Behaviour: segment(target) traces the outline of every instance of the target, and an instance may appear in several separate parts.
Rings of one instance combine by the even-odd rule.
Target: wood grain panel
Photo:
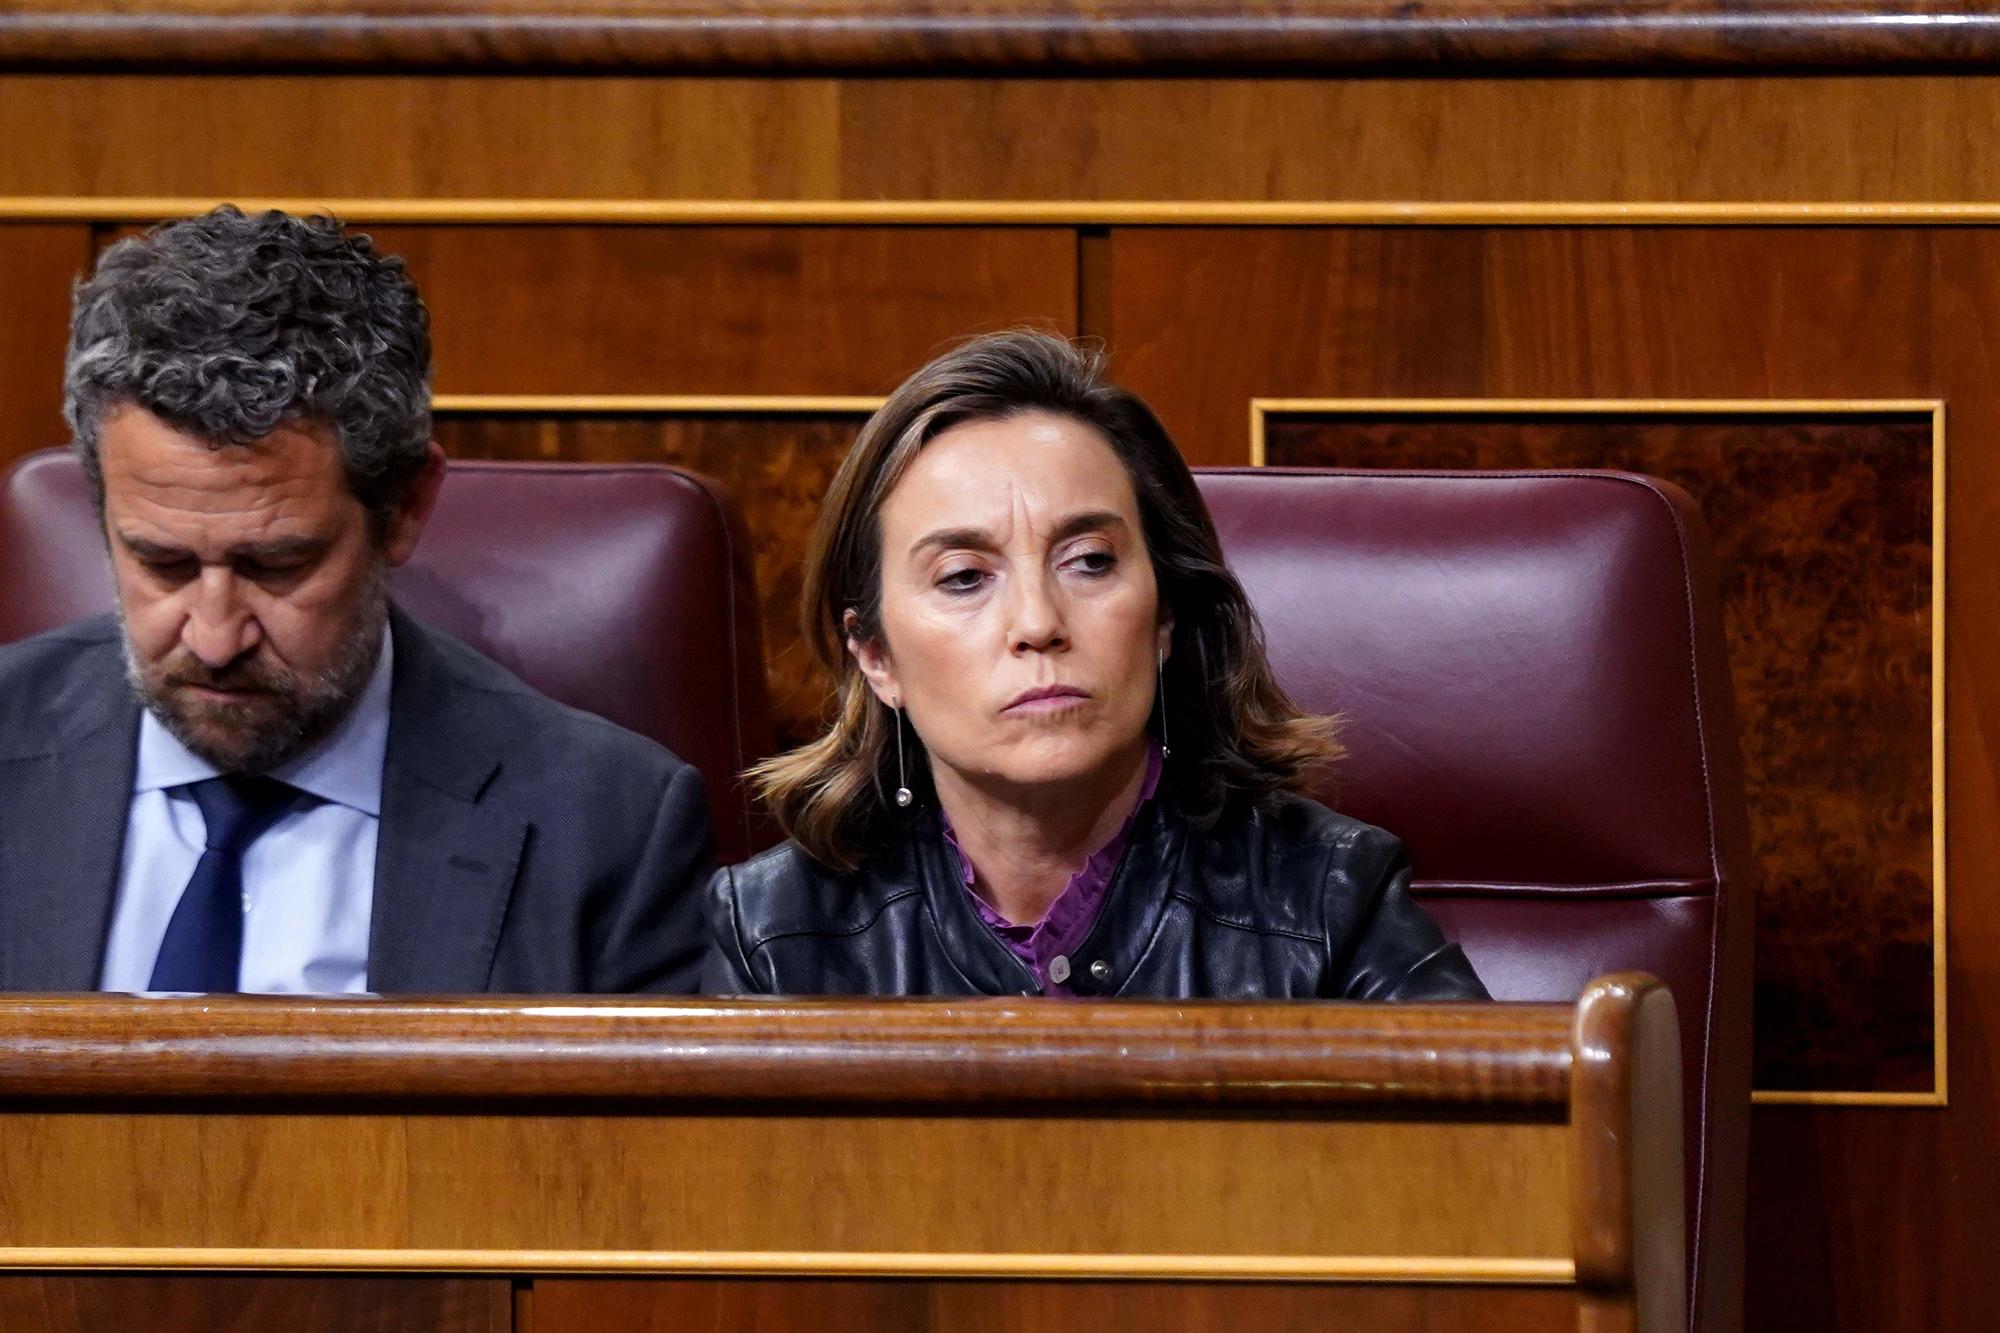
[[[837,191],[837,99],[831,82],[805,81],[367,77],[187,77],[0,74],[0,126],[9,127],[9,151],[0,155],[0,194],[184,194],[221,200],[249,195],[572,196],[818,197]]]
[[[0,358],[0,468],[33,449],[65,443],[69,434],[61,418],[63,362],[68,333],[70,285],[90,260],[90,228],[82,225],[0,224]]]
[[[12,1333],[122,1333],[140,1328],[152,1333],[338,1333],[513,1333],[510,1283],[504,1279],[425,1279],[333,1277],[0,1276],[0,1326]]]
[[[540,1279],[535,1284],[535,1333],[675,1333],[692,1328],[708,1333],[1072,1333],[1078,1329],[1189,1333],[1238,1328],[1265,1333],[1313,1333],[1342,1328],[1381,1333],[1558,1333],[1576,1328],[1575,1295],[1563,1290],[1481,1287],[1324,1286],[1240,1284],[891,1282],[677,1280],[652,1282]]]
[[[440,393],[775,394],[883,394],[948,340],[982,329],[1031,322],[1071,330],[1077,305],[1074,233],[1057,228],[380,227],[371,230],[383,250],[405,256],[432,312],[437,361],[436,388]]]
[[[1758,874],[1757,1088],[1927,1092],[1933,1088],[1933,891],[1931,825],[1931,422],[1928,416],[1844,419],[1527,415],[1492,417],[1273,416],[1266,420],[1267,460],[1278,465],[1476,469],[1612,467],[1666,477],[1697,498],[1715,536]]]
[[[2000,201],[2000,160],[1982,148],[2000,138],[2000,77],[1436,79],[700,79],[352,76],[189,77],[0,74],[0,127],[26,127],[0,156],[0,195],[457,199],[997,199],[1375,201]]]
[[[1990,1146],[2000,1139],[2000,1030],[1980,1016],[2000,1009],[2000,897],[1988,882],[2000,856],[2000,751],[1990,735],[2000,704],[2000,428],[2000,234],[1990,230],[1609,229],[1457,231],[1113,231],[1112,333],[1122,372],[1204,461],[1246,461],[1248,400],[1254,397],[1944,398],[1950,454],[1946,687],[1949,902],[1950,1106],[1942,1111],[1767,1107],[1754,1111],[1749,1243],[1749,1327],[1781,1330],[1984,1329],[2000,1303],[2000,1269],[1982,1257],[1980,1238],[2000,1233],[2000,1172]]]
[[[0,1153],[0,1246],[341,1250],[1095,1255],[1566,1259],[1570,1252],[1569,1130],[1562,1123],[1265,1119],[1245,1120],[735,1116],[202,1116],[75,1113],[12,1117]],[[1033,1209],[965,1207],[965,1199],[1034,1198]],[[756,1207],[717,1208],[717,1199],[758,1200]]]
[[[699,471],[723,481],[743,515],[751,536],[762,609],[767,675],[780,747],[791,747],[817,735],[831,683],[812,660],[801,637],[799,611],[803,560],[821,499],[862,418],[803,414],[741,414],[663,415],[450,413],[438,417],[436,436],[453,457],[609,462],[636,461],[665,462]]]

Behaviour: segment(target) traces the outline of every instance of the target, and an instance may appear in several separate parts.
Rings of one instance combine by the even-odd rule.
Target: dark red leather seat
[[[410,612],[474,645],[544,693],[658,740],[704,773],[721,859],[738,860],[770,840],[738,776],[746,765],[769,754],[773,745],[749,544],[734,509],[716,482],[660,465],[593,465],[455,461],[416,558],[392,577],[393,594]],[[0,643],[112,609],[113,597],[103,542],[82,470],[67,452],[46,450],[21,461],[0,489]]]
[[[1348,753],[1323,800],[1402,836],[1412,855],[1418,892],[1501,1000],[1568,1000],[1594,975],[1638,967],[1669,982],[1683,1032],[1691,1308],[1704,1330],[1740,1325],[1742,1212],[1748,1113],[1750,954],[1747,849],[1734,720],[1706,527],[1685,493],[1656,479],[1617,473],[1404,473],[1243,469],[1206,471],[1198,477],[1231,563],[1257,605],[1278,679],[1301,706],[1343,715]]]

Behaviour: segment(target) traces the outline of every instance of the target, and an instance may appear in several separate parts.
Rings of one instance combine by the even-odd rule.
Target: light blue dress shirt
[[[240,987],[245,993],[365,993],[384,761],[389,733],[393,640],[386,627],[378,663],[354,708],[322,742],[270,774],[318,798],[284,817],[244,852],[242,868],[245,909]],[[168,923],[206,843],[203,816],[184,786],[221,773],[188,750],[147,711],[141,716],[134,784],[123,851],[121,873],[100,986],[105,991],[146,991]]]

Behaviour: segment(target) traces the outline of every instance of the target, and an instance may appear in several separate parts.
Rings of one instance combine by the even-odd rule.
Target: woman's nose
[[[1014,600],[1014,623],[1010,637],[1016,652],[1050,651],[1067,647],[1066,627],[1059,599],[1044,581],[1032,580],[1019,584],[1019,594]]]

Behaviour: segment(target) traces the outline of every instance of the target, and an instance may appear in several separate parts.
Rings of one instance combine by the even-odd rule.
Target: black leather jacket
[[[1296,795],[1279,795],[1206,833],[1190,826],[1164,789],[1140,813],[1095,924],[1075,953],[1070,989],[1080,994],[1125,997],[1257,999],[1457,1000],[1490,998],[1465,957],[1409,895],[1409,860],[1395,837]],[[789,843],[716,874],[708,890],[712,945],[702,989],[717,994],[999,995],[1039,993],[1035,976],[977,914],[932,815],[912,820],[913,834],[850,875],[824,869]]]

